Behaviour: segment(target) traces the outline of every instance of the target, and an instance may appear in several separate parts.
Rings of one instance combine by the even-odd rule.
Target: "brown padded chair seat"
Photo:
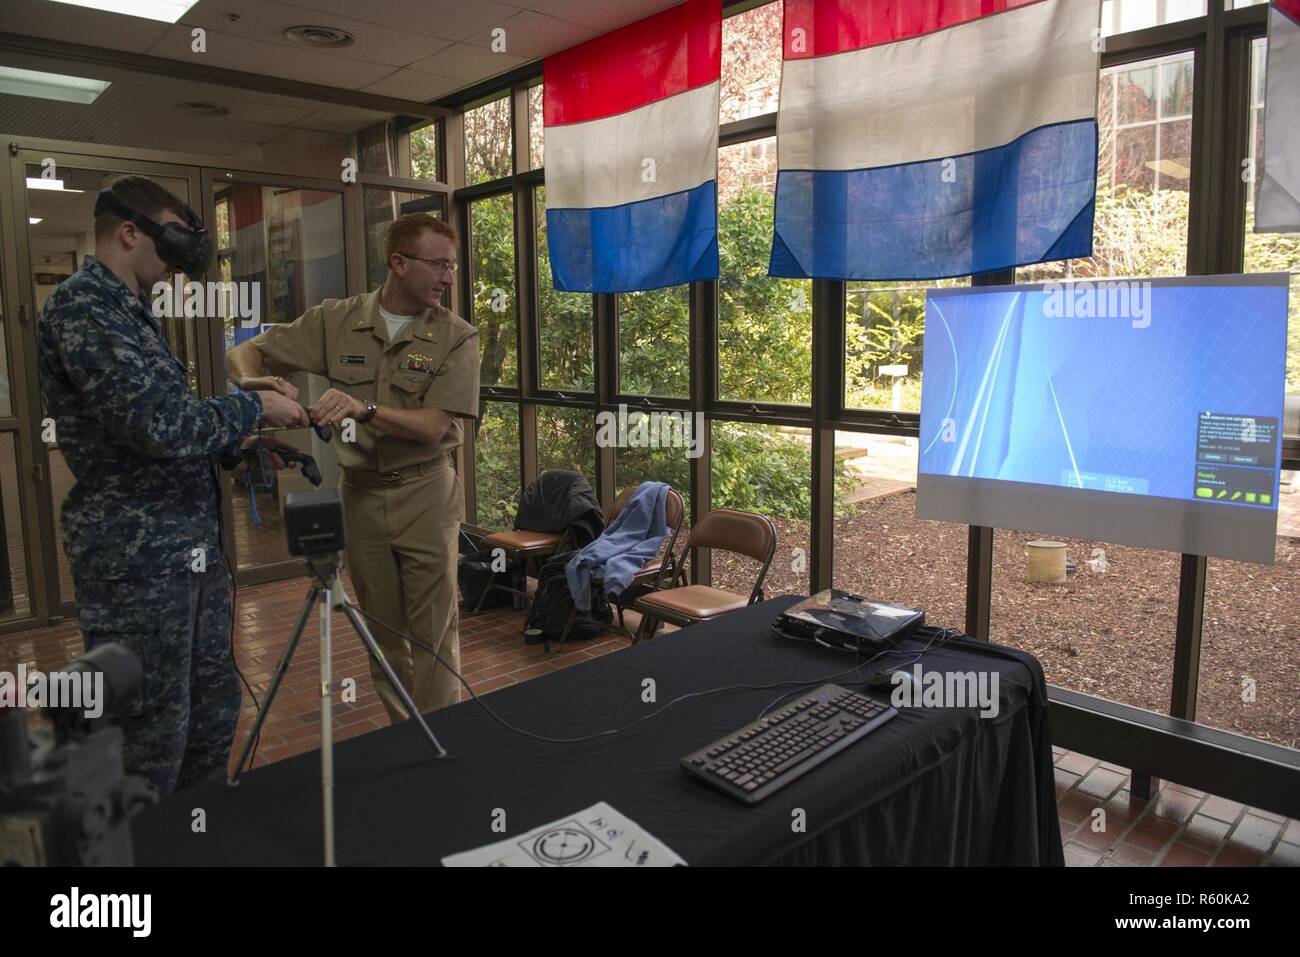
[[[707,619],[747,605],[747,597],[703,585],[689,585],[646,594],[638,602],[638,606],[646,606],[661,614],[667,620],[679,615],[695,619]]]
[[[558,533],[553,533],[523,530],[512,530],[489,534],[484,538],[485,542],[512,550],[522,552],[547,549],[554,549],[560,542],[562,536]]]
[[[755,513],[719,508],[705,514],[690,534],[672,580],[681,584],[675,587],[662,588],[657,577],[652,591],[636,599],[634,607],[643,614],[634,643],[645,637],[653,637],[661,621],[683,626],[696,621],[711,619],[761,600],[763,583],[774,555],[777,535],[771,520]],[[722,550],[747,556],[762,563],[754,585],[748,598],[708,586],[687,585],[685,563],[687,554],[696,547]]]

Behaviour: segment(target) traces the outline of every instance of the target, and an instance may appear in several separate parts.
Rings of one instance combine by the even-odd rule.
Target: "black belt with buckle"
[[[424,463],[419,463],[399,469],[378,471],[372,470],[344,469],[344,480],[350,484],[361,486],[374,486],[393,487],[400,486],[406,479],[429,473],[445,465],[450,466],[450,456],[444,455]]]

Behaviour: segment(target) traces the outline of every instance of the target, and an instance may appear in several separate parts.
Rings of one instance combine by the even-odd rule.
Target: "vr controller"
[[[299,463],[302,474],[314,487],[319,487],[322,481],[322,477],[317,463],[311,455],[293,449],[281,447],[266,450],[277,455],[287,463]],[[242,450],[242,456],[250,469],[262,470],[262,463],[258,447]],[[330,426],[326,425],[322,427],[328,430]]]
[[[322,478],[318,465],[311,455],[295,450],[276,449],[276,453],[288,463],[296,463],[300,465],[302,474],[315,487],[320,487]],[[330,428],[329,424],[322,427],[328,432]],[[328,441],[328,436],[322,436],[323,440]]]

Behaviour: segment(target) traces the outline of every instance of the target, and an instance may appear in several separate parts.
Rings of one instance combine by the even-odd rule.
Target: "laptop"
[[[818,643],[849,652],[874,654],[901,641],[924,624],[924,613],[921,609],[878,602],[832,587],[792,606],[780,615],[775,624],[776,631],[784,637]]]

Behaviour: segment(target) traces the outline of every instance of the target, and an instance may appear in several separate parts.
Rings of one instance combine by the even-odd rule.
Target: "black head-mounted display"
[[[95,217],[106,211],[137,226],[154,241],[159,258],[171,268],[180,270],[192,278],[197,278],[206,268],[211,257],[212,239],[202,222],[189,207],[185,206],[184,213],[188,226],[177,223],[160,224],[122,202],[109,187],[99,193],[94,212]]]

